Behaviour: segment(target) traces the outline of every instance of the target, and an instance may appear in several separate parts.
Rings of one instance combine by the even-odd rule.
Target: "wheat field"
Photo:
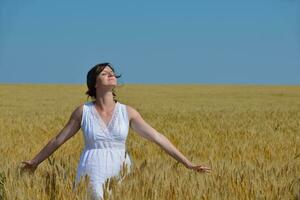
[[[120,200],[136,200],[147,199],[162,200],[177,199],[181,200],[210,199],[300,199],[300,86],[218,85],[140,85],[122,84],[116,90],[117,98],[121,103],[133,106],[150,125],[169,139],[184,155],[195,163],[209,165],[213,171],[209,174],[201,174],[187,169],[168,155],[156,145],[144,139],[131,129],[127,141],[127,147],[134,165],[131,173],[119,184],[113,178],[105,185],[112,191],[110,195],[105,194],[105,199]],[[0,199],[15,200],[15,199],[30,200],[40,199],[47,200],[88,199],[87,180],[82,182],[78,190],[73,191],[72,187],[80,154],[84,144],[81,130],[52,154],[50,158],[41,163],[34,175],[26,174],[21,175],[18,167],[21,161],[33,158],[49,140],[59,132],[68,120],[72,111],[80,104],[88,100],[84,93],[87,87],[83,85],[31,85],[27,84],[11,85],[1,84],[0,89],[0,192]]]

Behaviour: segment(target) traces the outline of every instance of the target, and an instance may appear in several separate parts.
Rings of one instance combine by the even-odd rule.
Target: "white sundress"
[[[75,183],[75,187],[84,175],[88,175],[90,178],[90,185],[93,199],[99,199],[103,198],[103,189],[102,187],[106,180],[114,176],[118,176],[125,163],[130,168],[131,164],[131,160],[128,154],[127,155],[125,144],[129,129],[129,120],[126,105],[116,102],[110,122],[106,125],[97,111],[93,102],[88,102],[83,105],[83,110],[81,124],[81,128],[83,132],[85,146],[81,154],[77,169],[77,173]]]

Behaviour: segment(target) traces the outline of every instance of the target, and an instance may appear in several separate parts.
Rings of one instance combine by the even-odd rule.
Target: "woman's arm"
[[[186,168],[192,169],[199,172],[210,172],[211,169],[202,165],[196,165],[191,162],[163,135],[158,132],[147,123],[146,123],[138,112],[133,108],[127,105],[127,109],[130,120],[130,127],[139,134],[143,137],[155,143],[161,147],[163,149],[170,155],[178,161],[182,163]]]
[[[45,147],[31,160],[21,162],[25,165],[21,167],[21,171],[26,170],[30,170],[28,171],[34,172],[38,165],[46,159],[53,153],[63,144],[69,139],[77,133],[80,128],[81,118],[83,106],[81,105],[75,109],[71,115],[69,120],[62,130],[53,138],[49,141]]]

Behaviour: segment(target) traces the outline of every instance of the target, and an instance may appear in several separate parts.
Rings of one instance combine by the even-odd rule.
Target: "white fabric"
[[[81,127],[84,137],[85,147],[82,152],[80,158],[77,170],[75,185],[79,183],[81,177],[85,175],[89,175],[93,199],[98,199],[103,198],[103,185],[107,179],[114,176],[118,176],[120,171],[122,170],[122,167],[125,163],[130,169],[131,161],[129,156],[126,152],[125,144],[129,129],[129,121],[126,106],[127,105],[116,102],[110,122],[107,126],[97,111],[93,102],[88,102],[84,104],[82,116]]]

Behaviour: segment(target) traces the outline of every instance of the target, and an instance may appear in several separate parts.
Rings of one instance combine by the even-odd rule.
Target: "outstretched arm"
[[[147,123],[144,120],[138,112],[133,108],[129,106],[127,106],[130,119],[130,127],[139,134],[143,137],[157,144],[158,145],[170,155],[178,161],[182,163],[186,168],[192,169],[199,172],[210,172],[211,169],[202,165],[196,165],[191,162],[163,135],[158,132]]]
[[[69,120],[62,130],[53,138],[49,141],[45,147],[31,160],[20,162],[24,165],[21,168],[21,172],[23,172],[23,170],[28,170],[32,172],[34,172],[40,163],[44,161],[46,159],[53,153],[64,143],[73,136],[77,133],[80,128],[81,117],[82,113],[82,105],[75,109],[71,115]]]

